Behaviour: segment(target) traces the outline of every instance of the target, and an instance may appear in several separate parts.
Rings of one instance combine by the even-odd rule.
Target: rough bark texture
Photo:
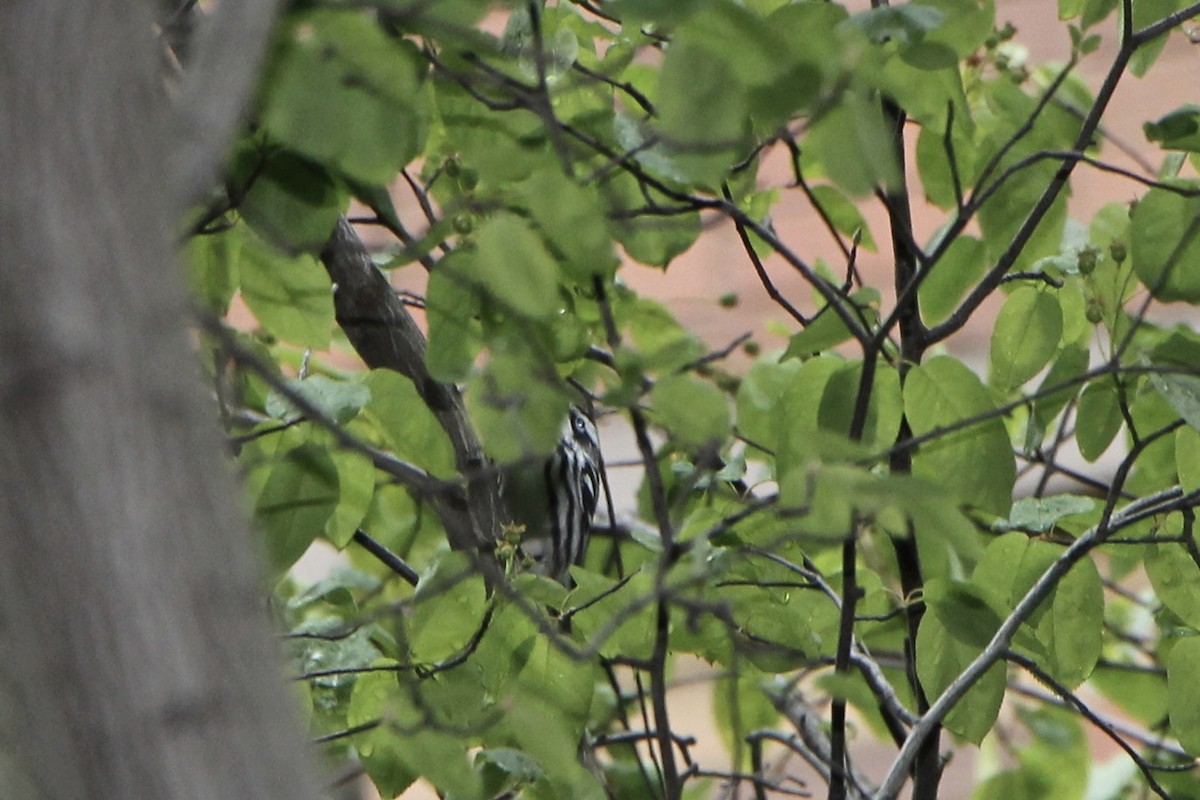
[[[305,798],[317,795],[265,608],[257,558],[219,451],[216,426],[207,413],[186,335],[187,305],[170,245],[187,183],[178,177],[178,126],[157,77],[150,3],[8,0],[0,5],[0,323],[0,773],[0,796],[30,798]],[[234,122],[208,117],[213,130],[224,136]],[[261,43],[249,39],[241,52],[257,52]],[[221,64],[224,70],[254,69],[251,65]]]
[[[334,295],[337,321],[368,367],[394,369],[409,378],[450,439],[459,472],[469,478],[464,492],[438,499],[439,513],[451,544],[458,549],[485,548],[494,542],[503,513],[498,473],[490,469],[481,445],[467,417],[458,387],[434,381],[425,366],[425,337],[348,222],[341,218],[321,255],[324,264],[336,288]]]

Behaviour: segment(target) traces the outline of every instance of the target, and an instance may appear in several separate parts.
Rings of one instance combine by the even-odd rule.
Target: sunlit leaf
[[[425,108],[420,96],[422,63],[415,46],[407,40],[388,37],[368,16],[324,9],[295,17],[279,36],[280,49],[271,67],[272,84],[262,112],[264,123],[274,137],[315,160],[329,162],[351,177],[367,183],[385,182],[419,152],[425,132]]]
[[[323,348],[328,345],[334,318],[330,279],[324,269],[310,256],[287,257],[263,243],[247,238],[240,251],[239,270],[241,294],[259,322],[268,330],[283,339],[306,347]]]

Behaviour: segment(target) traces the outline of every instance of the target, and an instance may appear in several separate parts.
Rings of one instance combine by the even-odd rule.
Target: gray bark
[[[31,798],[306,798],[318,795],[265,608],[259,562],[218,447],[217,427],[206,408],[184,325],[189,313],[171,244],[187,189],[213,153],[181,152],[178,122],[157,75],[150,3],[8,0],[0,5],[0,392],[0,796]],[[185,147],[220,150],[235,121],[237,101],[204,103],[204,125],[214,138]],[[221,62],[233,87],[248,87],[252,59]],[[259,52],[262,25],[251,25],[239,52]],[[271,4],[221,4],[251,7],[260,24]]]
[[[499,475],[488,461],[479,440],[468,419],[461,394],[457,387],[435,381],[425,366],[426,341],[423,334],[346,219],[340,219],[320,256],[336,288],[334,295],[337,321],[360,356],[370,368],[390,368],[409,378],[449,438],[459,472],[467,478],[462,492],[448,493],[436,498],[438,511],[451,545],[460,550],[486,549],[493,543],[501,522],[509,517],[501,501]]]

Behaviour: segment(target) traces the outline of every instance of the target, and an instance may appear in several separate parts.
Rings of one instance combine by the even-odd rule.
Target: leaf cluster
[[[1108,780],[1113,798],[1147,788],[1167,798],[1198,791],[1186,767],[1200,748],[1195,647],[1200,626],[1200,559],[1192,511],[1200,498],[1200,333],[1155,316],[1164,304],[1200,305],[1200,112],[1189,104],[1144,126],[1159,163],[1131,169],[1110,161],[1104,123],[1122,78],[1149,75],[1167,37],[1200,10],[1181,0],[1058,0],[1068,59],[1034,65],[992,0],[927,0],[854,11],[837,2],[746,0],[485,3],[480,0],[382,1],[295,3],[282,15],[252,114],[207,205],[187,220],[186,254],[215,395],[269,557],[275,606],[309,702],[311,733],[391,797],[423,779],[451,797],[703,797],[716,781],[782,796],[802,789],[799,755],[835,796],[894,797],[909,778],[918,797],[937,795],[943,730],[982,749],[978,796],[1082,797],[1086,783]],[[569,591],[530,567],[546,523],[537,477],[571,403],[623,418],[639,457],[639,492],[627,505],[609,500]],[[788,344],[770,353],[744,338],[718,350],[622,277],[638,269],[666,269],[718,225],[734,229],[743,248],[726,259],[772,301]],[[729,765],[700,763],[668,700],[680,663],[710,664],[715,713]],[[336,242],[359,235],[379,242],[368,268],[412,289],[352,309]],[[1123,176],[1138,197],[1075,220],[1069,202],[1073,178],[1085,169]],[[825,263],[776,231],[798,201],[826,232],[843,263]],[[855,768],[855,719],[896,750],[879,786]],[[288,570],[318,541],[341,552],[343,567],[313,585],[299,585]],[[1091,88],[1077,70],[1108,38],[1117,44],[1102,85]],[[947,346],[965,328],[987,337],[986,364],[968,363]],[[394,333],[401,318],[418,367],[363,343]],[[1086,745],[1086,725],[1117,742],[1123,756],[1100,763]],[[800,277],[811,294],[800,298],[775,283],[781,269]],[[922,241],[913,211],[936,215],[936,234]],[[471,545],[456,533],[466,512],[481,535]],[[1129,718],[1119,722],[1092,700],[1097,692]],[[369,368],[345,367],[354,348]]]

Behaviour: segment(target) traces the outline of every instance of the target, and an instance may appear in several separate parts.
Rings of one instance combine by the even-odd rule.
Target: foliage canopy
[[[1190,104],[1144,126],[1160,155],[1150,170],[1110,163],[1104,123],[1118,81],[1152,73],[1163,44],[1200,11],[1184,0],[1058,0],[1068,61],[1033,65],[991,0],[932,0],[859,9],[813,0],[627,0],[496,5],[478,0],[294,3],[281,18],[250,122],[230,156],[223,186],[189,222],[188,274],[210,318],[211,369],[275,575],[275,601],[311,701],[311,730],[391,797],[422,777],[453,798],[482,798],[520,788],[526,797],[702,797],[724,780],[783,795],[801,775],[825,779],[830,797],[893,797],[910,777],[920,798],[938,794],[940,731],[985,748],[978,796],[1083,798],[1090,778],[1107,788],[1088,797],[1200,793],[1187,765],[1200,750],[1200,581],[1193,509],[1200,500],[1200,334],[1152,321],[1162,303],[1200,304],[1200,109]],[[526,568],[510,514],[479,511],[502,491],[497,472],[544,458],[570,402],[619,413],[631,424],[645,469],[636,509],[616,508],[569,591]],[[745,248],[728,262],[756,274],[788,327],[788,345],[742,368],[621,280],[626,271],[668,266],[716,225],[732,225]],[[352,198],[394,240],[366,265],[424,285],[404,300],[427,323],[416,361],[399,364],[370,345],[410,312],[386,289],[365,311],[346,306],[345,254],[363,251],[342,218]],[[666,696],[678,656],[710,662],[718,729],[732,757],[732,772],[691,760],[689,732],[672,726]],[[840,265],[816,260],[775,231],[771,216],[787,196],[802,195],[844,257]],[[1139,196],[1076,220],[1067,211],[1073,176],[1094,169],[1120,172]],[[317,538],[345,551],[352,566],[302,588],[282,576]],[[862,725],[899,750],[879,787],[853,767],[853,727]],[[942,346],[967,326],[991,333],[986,367],[970,367]],[[1120,757],[1096,763],[1083,733],[1092,726],[1121,745]],[[258,323],[249,334],[219,323],[237,295]],[[778,290],[771,273],[791,270],[812,288],[812,302]],[[1101,86],[1089,87],[1077,68],[1107,51],[1111,62]],[[919,242],[912,220],[917,204],[940,216],[936,236]],[[371,369],[343,371],[325,353],[354,346]],[[890,269],[877,279],[856,268],[861,251],[878,251]],[[781,153],[791,172],[781,184],[763,164]],[[868,204],[885,208],[884,231],[867,228]],[[1098,709],[1096,692],[1128,716],[1119,724]],[[411,197],[418,216],[398,214],[391,191]]]

